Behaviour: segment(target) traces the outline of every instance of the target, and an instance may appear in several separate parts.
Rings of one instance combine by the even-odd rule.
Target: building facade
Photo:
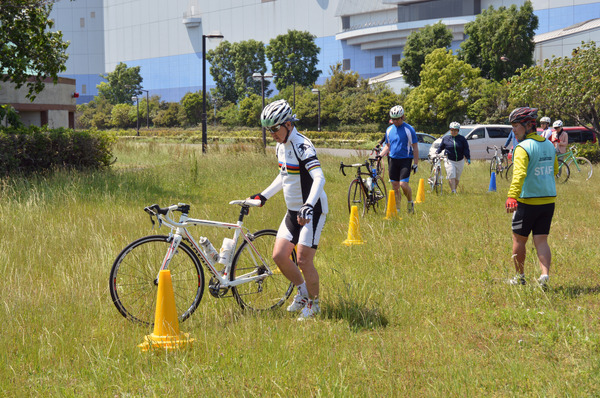
[[[513,5],[521,6],[525,1],[488,0],[201,0],[63,0],[55,3],[51,16],[70,44],[66,76],[77,80],[78,103],[89,102],[97,93],[96,85],[104,80],[99,76],[112,71],[121,61],[130,66],[140,66],[144,89],[166,101],[177,101],[186,93],[202,90],[202,36],[218,32],[231,42],[253,39],[266,43],[291,29],[312,32],[320,49],[318,69],[323,71],[317,83],[323,83],[329,74],[330,66],[341,63],[344,69],[356,71],[364,78],[373,78],[399,71],[397,63],[401,58],[403,47],[409,34],[422,27],[441,21],[451,29],[454,39],[451,48],[458,49],[464,38],[464,25],[474,20],[477,14],[491,6],[495,8]],[[540,22],[536,35],[541,35],[600,17],[600,1],[582,0],[533,0],[532,4]],[[554,41],[547,50],[536,52],[536,59],[568,53]],[[213,87],[212,77],[207,71],[207,88]],[[208,39],[207,51],[219,44]],[[587,35],[593,40],[598,32]]]

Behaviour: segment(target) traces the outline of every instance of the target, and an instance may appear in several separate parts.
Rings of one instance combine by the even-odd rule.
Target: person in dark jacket
[[[447,157],[445,161],[445,167],[449,184],[453,194],[456,192],[463,169],[465,158],[468,164],[470,164],[470,152],[468,143],[465,137],[459,134],[460,125],[457,121],[450,124],[450,135],[444,136],[440,145],[436,152],[439,154],[444,150]]]

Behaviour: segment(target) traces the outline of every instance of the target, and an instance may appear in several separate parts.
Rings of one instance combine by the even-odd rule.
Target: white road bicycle
[[[443,181],[442,170],[441,165],[443,160],[447,159],[446,155],[438,154],[433,156],[429,156],[429,160],[430,160],[432,164],[430,176],[428,179],[428,184],[430,185],[431,191],[439,195],[443,194]]]
[[[114,305],[126,319],[153,326],[155,312],[159,270],[170,270],[179,322],[185,321],[196,310],[203,296],[205,281],[202,263],[210,274],[209,291],[216,298],[229,297],[229,289],[242,309],[267,310],[281,306],[293,291],[293,284],[281,273],[271,256],[277,232],[271,228],[250,233],[243,226],[243,218],[249,214],[249,208],[260,206],[260,200],[234,200],[229,204],[242,206],[237,223],[231,223],[189,218],[190,205],[178,204],[163,208],[156,204],[143,209],[149,214],[153,225],[156,217],[159,227],[163,224],[172,229],[168,235],[151,235],[136,240],[123,249],[114,262],[110,274],[110,292]],[[201,226],[234,229],[231,253],[227,260],[217,259],[215,249],[206,249],[205,238],[201,236],[198,244],[188,230],[189,226]],[[181,213],[178,223],[173,220],[173,212]],[[297,266],[295,249],[290,257]]]

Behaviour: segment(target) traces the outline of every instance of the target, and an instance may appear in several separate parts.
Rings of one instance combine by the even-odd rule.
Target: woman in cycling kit
[[[252,195],[252,199],[260,199],[263,204],[282,189],[288,210],[279,228],[273,253],[273,258],[281,271],[299,290],[288,310],[292,312],[301,311],[300,320],[314,317],[320,310],[318,297],[319,293],[319,276],[314,264],[314,259],[328,210],[327,197],[323,188],[325,179],[315,148],[310,140],[298,132],[293,123],[297,120],[286,100],[278,100],[266,106],[261,113],[261,125],[266,128],[277,143],[276,152],[279,168],[279,173],[270,186],[258,194]],[[296,246],[298,265],[302,272],[298,269],[289,257]]]

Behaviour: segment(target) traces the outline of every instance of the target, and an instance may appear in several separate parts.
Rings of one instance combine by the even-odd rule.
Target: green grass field
[[[201,154],[199,146],[129,142],[116,145],[117,162],[109,172],[58,172],[48,177],[0,179],[0,302],[0,396],[144,397],[149,396],[285,396],[416,396],[600,396],[600,252],[598,248],[600,201],[600,170],[596,166],[590,182],[559,185],[557,205],[549,241],[553,257],[549,292],[544,292],[531,283],[540,275],[533,246],[529,243],[526,267],[527,286],[509,287],[504,280],[512,276],[510,216],[503,209],[509,182],[497,180],[498,192],[489,192],[489,163],[477,162],[465,167],[458,196],[426,194],[413,217],[407,215],[404,201],[400,220],[385,221],[382,213],[360,217],[360,234],[367,244],[348,248],[341,244],[348,232],[347,188],[351,178],[338,173],[340,158],[322,155],[330,212],[315,261],[321,277],[322,316],[315,321],[300,323],[283,309],[259,314],[242,312],[233,298],[215,299],[206,291],[199,309],[179,327],[196,339],[191,349],[178,351],[141,353],[137,346],[150,331],[125,320],[112,305],[107,280],[113,259],[125,245],[137,238],[154,232],[143,206],[184,202],[192,205],[191,217],[235,222],[239,209],[227,203],[264,189],[277,174],[275,156],[245,151],[244,145],[222,148],[220,153]],[[281,193],[260,209],[252,209],[245,225],[250,229],[277,228],[285,210]],[[207,235],[217,247],[225,232],[195,229],[194,236]],[[428,178],[428,167],[423,163],[411,182],[415,196],[419,178]]]

